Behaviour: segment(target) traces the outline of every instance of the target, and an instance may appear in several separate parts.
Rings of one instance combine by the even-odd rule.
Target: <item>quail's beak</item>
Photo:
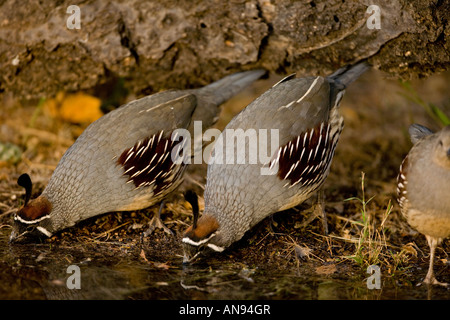
[[[193,262],[202,252],[202,247],[195,246],[190,244],[183,241],[183,264],[188,264]]]
[[[193,255],[190,255],[186,253],[186,250],[183,257],[183,264],[189,264],[193,262],[201,253],[201,251],[199,251]]]
[[[35,237],[32,236],[29,231],[20,232],[17,230],[15,230],[13,229],[9,238],[9,244],[22,243],[31,242],[33,238],[35,239]]]
[[[189,255],[184,254],[183,259],[183,264],[189,264],[191,261],[191,257],[187,256]]]
[[[18,233],[14,230],[13,229],[9,238],[9,242],[10,244],[14,242],[18,237]]]

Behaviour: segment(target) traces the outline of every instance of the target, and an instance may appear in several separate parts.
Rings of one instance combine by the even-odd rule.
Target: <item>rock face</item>
[[[103,0],[81,1],[76,8],[70,7],[74,1],[45,1],[26,3],[16,0],[5,0],[0,5],[0,92],[10,92],[25,99],[52,95],[61,90],[69,91],[91,88],[104,82],[113,76],[126,78],[127,85],[135,94],[149,93],[168,88],[185,88],[203,85],[232,71],[260,67],[283,74],[294,72],[326,74],[344,64],[367,58],[378,68],[402,78],[424,77],[449,68],[450,61],[449,27],[447,21],[450,11],[449,1],[398,0],[356,1],[335,0],[327,1],[312,0],[295,2],[282,0],[221,1],[217,0],[177,1],[170,0],[149,2],[134,0],[118,2]],[[78,20],[80,29],[72,28]]]

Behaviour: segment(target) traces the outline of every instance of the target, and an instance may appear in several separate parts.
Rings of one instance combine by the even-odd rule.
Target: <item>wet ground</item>
[[[398,82],[384,79],[379,72],[369,72],[348,89],[341,106],[346,125],[336,152],[330,175],[324,186],[329,234],[324,234],[321,220],[308,211],[310,202],[288,211],[274,214],[252,229],[243,239],[221,254],[208,256],[191,265],[182,265],[181,234],[191,222],[190,208],[181,195],[182,190],[194,188],[201,196],[205,178],[205,166],[192,168],[182,186],[167,202],[162,217],[165,224],[175,233],[171,236],[159,230],[144,239],[142,234],[158,206],[136,212],[112,213],[90,219],[39,244],[8,245],[12,212],[19,207],[24,193],[15,183],[21,172],[29,172],[34,182],[34,197],[42,191],[59,159],[83,127],[57,122],[44,114],[36,114],[36,106],[22,106],[8,101],[0,111],[2,138],[24,150],[18,163],[0,165],[0,299],[265,299],[275,300],[300,299],[450,299],[450,290],[439,287],[430,288],[420,284],[427,271],[429,250],[424,237],[410,228],[401,216],[395,200],[395,179],[400,162],[411,146],[405,133],[408,125],[413,122],[438,127],[421,106],[406,99]],[[423,99],[438,106],[450,115],[449,73],[413,82],[413,86]],[[261,82],[226,105],[218,127],[223,127],[236,112],[278,79],[270,79]],[[436,252],[435,271],[441,281],[450,281],[449,242],[447,238]],[[367,282],[369,265],[378,265],[380,269],[380,289],[369,289]],[[69,266],[79,266],[81,289],[69,289],[74,274],[68,271]],[[363,226],[360,200],[363,196],[367,199],[374,197],[367,205],[366,212],[371,222]],[[23,130],[32,122],[39,131]],[[364,191],[360,183],[364,171]],[[363,239],[364,231],[370,235]]]
[[[161,261],[152,261],[147,258],[142,245],[124,242],[115,244],[109,243],[104,246],[97,244],[81,246],[43,244],[8,246],[7,242],[8,232],[2,230],[0,237],[1,252],[0,273],[1,288],[0,295],[2,299],[172,299],[216,299],[237,300],[334,299],[449,299],[449,293],[447,289],[419,286],[396,279],[381,277],[381,289],[369,289],[367,285],[367,275],[355,269],[329,263],[323,264],[303,262],[293,268],[278,268],[274,266],[256,265],[237,259],[217,259],[192,265],[182,265],[180,257],[174,257]],[[69,289],[74,272],[67,268],[72,265],[80,266],[80,289]],[[423,274],[427,269],[420,268]]]

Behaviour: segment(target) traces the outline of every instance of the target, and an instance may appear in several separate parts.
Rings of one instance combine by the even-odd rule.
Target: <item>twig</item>
[[[93,239],[97,239],[104,236],[109,234],[109,233],[126,225],[132,222],[133,221],[128,221],[118,226],[104,232],[94,237]]]

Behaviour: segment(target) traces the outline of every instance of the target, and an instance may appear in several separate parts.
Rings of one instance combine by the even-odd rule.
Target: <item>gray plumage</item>
[[[317,77],[295,78],[288,76],[255,100],[234,118],[230,122],[217,140],[208,166],[207,181],[204,194],[205,202],[205,209],[195,228],[190,227],[185,233],[183,240],[185,252],[185,261],[191,261],[205,246],[219,252],[243,237],[244,233],[270,214],[296,206],[310,197],[312,193],[322,185],[328,174],[331,162],[339,136],[343,127],[343,119],[338,110],[338,106],[343,95],[345,87],[370,67],[365,61],[348,68],[342,68],[327,78]],[[260,132],[265,129],[269,138],[272,130],[278,131],[278,137],[272,137],[279,145],[274,151],[271,147],[272,140],[268,141]],[[238,139],[242,144],[231,143],[239,130],[252,138]],[[256,152],[259,156],[257,162],[250,160]],[[261,172],[272,169],[272,174],[266,175]],[[236,155],[245,150],[245,157]],[[263,162],[261,155],[268,156]],[[255,141],[256,136],[257,146],[249,140]],[[230,154],[235,154],[234,162]]]
[[[29,202],[14,215],[14,227],[11,237],[11,241],[26,235],[36,234],[48,236],[59,230],[72,226],[80,221],[102,213],[113,211],[138,210],[157,203],[178,186],[185,168],[184,164],[175,164],[171,159],[171,153],[176,143],[170,139],[173,130],[183,128],[193,131],[193,121],[202,121],[203,131],[215,123],[220,111],[219,105],[262,76],[266,72],[262,70],[254,70],[233,74],[200,89],[165,91],[133,101],[103,116],[88,127],[62,157],[47,186],[40,197]]]
[[[434,252],[437,245],[445,238],[450,237],[450,125],[435,133],[425,127],[415,124],[410,127],[409,131],[414,144],[410,151],[403,161],[399,172],[397,189],[399,202],[402,213],[410,225],[421,233],[425,235],[430,247],[430,266],[424,282],[430,284],[444,284],[437,281],[434,276],[433,268]]]

